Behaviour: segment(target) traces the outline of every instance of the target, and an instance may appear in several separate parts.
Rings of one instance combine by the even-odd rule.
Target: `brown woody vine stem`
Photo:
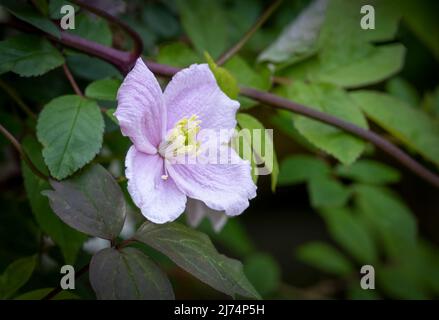
[[[306,106],[301,105],[270,93],[261,91],[251,88],[241,88],[240,94],[272,107],[288,110],[293,112],[339,128],[351,134],[370,142],[391,156],[404,166],[435,187],[439,189],[439,176],[416,161],[395,145],[372,131],[364,129],[353,124]],[[60,39],[49,35],[47,37],[66,46],[71,47],[93,56],[98,57],[108,62],[118,68],[123,75],[126,75],[132,68],[137,57],[132,53],[127,52],[108,47],[102,45],[62,31]],[[137,33],[124,23],[116,18],[98,9],[85,4],[81,1],[74,1],[79,5],[101,16],[118,25],[126,31],[133,39],[135,43],[141,42]],[[150,61],[146,61],[147,66],[157,75],[170,77],[180,70],[171,66],[160,64]],[[134,51],[139,57],[141,45],[137,44]],[[15,26],[20,27],[16,22]]]

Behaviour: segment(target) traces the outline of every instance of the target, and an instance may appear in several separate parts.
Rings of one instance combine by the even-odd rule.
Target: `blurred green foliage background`
[[[259,176],[257,197],[243,215],[229,220],[221,233],[215,233],[206,218],[198,229],[208,234],[219,251],[243,262],[246,276],[263,298],[296,299],[320,298],[339,299],[430,299],[439,297],[439,192],[370,144],[327,125],[284,111],[280,111],[240,96],[239,127],[259,126],[274,129],[273,141],[279,167],[278,176]],[[222,65],[241,85],[272,92],[377,132],[399,146],[434,172],[439,172],[439,77],[438,4],[434,1],[353,1],[343,0],[321,1],[285,0],[236,55]],[[55,45],[36,35],[26,35],[2,24],[0,35],[0,121],[21,143],[39,169],[48,173],[36,135],[36,116],[53,99],[73,92],[60,66],[66,62],[85,95],[107,110],[103,117],[104,141],[89,141],[98,153],[92,162],[102,164],[116,177],[123,176],[124,158],[130,143],[121,134],[111,112],[116,106],[115,95],[123,77],[113,65],[74,50]],[[59,267],[67,262],[79,267],[86,264],[98,242],[67,226],[56,217],[40,191],[51,188],[32,174],[6,139],[0,136],[0,298],[40,298],[60,283]],[[205,62],[205,50],[214,60],[239,40],[272,2],[254,0],[118,1],[90,1],[119,17],[139,33],[144,43],[144,57],[161,63],[179,67]],[[76,17],[77,28],[71,32],[87,39],[120,49],[129,49],[133,44],[121,31],[101,18],[80,10]],[[152,250],[140,247],[162,266],[170,278],[177,298],[221,298],[225,297],[176,267],[164,256]],[[66,0],[28,2],[47,19],[59,19],[59,8]],[[373,3],[376,11],[376,30],[362,30],[359,26],[362,3]],[[361,290],[359,268],[363,265],[374,265],[376,277],[376,290]],[[64,293],[57,298],[95,298],[87,278],[79,279],[74,294]],[[132,205],[129,211],[130,230],[144,221]],[[12,65],[8,61],[8,50],[17,50],[25,63]],[[7,20],[9,12],[0,8],[1,20]],[[122,185],[127,200],[126,181]],[[44,24],[30,20],[42,29]]]

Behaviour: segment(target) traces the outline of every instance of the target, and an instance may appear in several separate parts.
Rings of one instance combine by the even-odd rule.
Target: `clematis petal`
[[[136,63],[135,67],[129,72],[119,89],[117,97],[118,105],[115,115],[119,122],[121,130],[124,135],[129,137],[138,150],[147,153],[152,154],[156,153],[158,145],[162,140],[165,134],[166,128],[166,111],[163,99],[163,95],[159,84],[154,76],[143,62],[140,57]]]
[[[191,226],[195,228],[199,225],[206,215],[206,211],[205,209],[207,208],[201,201],[189,198],[187,201],[186,211],[185,212],[187,223]]]
[[[232,148],[227,148],[230,157],[228,164],[212,164],[214,163],[202,164],[198,163],[194,164],[175,164],[168,167],[169,174],[175,182],[179,189],[183,191],[188,197],[200,200],[205,203],[208,207],[217,211],[224,211],[227,215],[232,216],[241,214],[249,205],[249,199],[256,197],[256,187],[251,177],[251,168],[249,162],[241,159]]]
[[[184,210],[186,205],[186,195],[179,190],[172,179],[163,180],[161,177],[163,173],[164,160],[158,155],[150,155],[138,151],[135,146],[132,146],[127,153],[126,162],[126,176],[128,180],[128,190],[135,204],[140,208],[142,213],[146,218],[155,223],[164,223],[172,221],[179,217]]]
[[[236,127],[236,113],[239,107],[239,102],[231,99],[221,91],[212,73],[207,64],[194,64],[176,74],[165,89],[164,96],[165,103],[167,107],[167,130],[171,129],[178,121],[184,117],[190,117],[193,115],[197,115],[201,121],[201,129],[232,129]]]
[[[224,212],[218,211],[213,210],[208,207],[202,202],[198,200],[192,199],[188,199],[187,204],[186,211],[186,215],[187,221],[189,225],[195,228],[200,224],[204,217],[207,217],[210,221],[215,232],[219,233],[222,229],[227,221],[227,216]]]

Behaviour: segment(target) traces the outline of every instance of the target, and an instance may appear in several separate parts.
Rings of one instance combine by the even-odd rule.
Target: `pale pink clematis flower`
[[[133,144],[126,155],[126,176],[128,180],[128,190],[134,202],[146,218],[155,223],[165,223],[175,220],[184,212],[188,197],[204,202],[211,209],[225,212],[226,215],[233,216],[242,213],[249,205],[249,200],[256,196],[256,188],[251,177],[250,163],[241,159],[229,145],[218,147],[227,149],[231,163],[224,164],[208,163],[181,163],[174,161],[173,156],[198,156],[202,151],[203,141],[196,140],[188,145],[182,142],[191,134],[197,134],[200,129],[210,129],[218,132],[222,129],[233,130],[236,126],[236,113],[239,106],[238,102],[227,97],[221,90],[207,64],[193,65],[177,73],[169,83],[164,92],[154,76],[139,57],[133,70],[127,75],[118,92],[118,105],[115,114],[119,122],[122,133],[130,138]],[[229,142],[230,136],[223,142]]]

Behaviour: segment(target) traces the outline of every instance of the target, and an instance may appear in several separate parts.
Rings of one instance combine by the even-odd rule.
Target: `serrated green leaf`
[[[296,154],[298,155],[293,155],[283,160],[280,166],[279,181],[279,185],[289,185],[303,183],[308,181],[314,178],[321,177],[329,176],[330,172],[330,167],[322,160],[314,156],[302,154]]]
[[[226,18],[220,4],[215,1],[193,0],[178,0],[176,2],[180,13],[182,26],[191,40],[192,43],[199,53],[209,52],[215,59],[227,48],[227,23]]]
[[[95,81],[91,83],[86,87],[85,91],[85,95],[90,98],[101,100],[116,101],[117,92],[122,82],[118,79],[109,79],[103,79]]]
[[[29,202],[36,219],[41,228],[60,248],[66,263],[73,265],[86,237],[85,235],[71,228],[60,220],[51,209],[47,198],[42,195],[42,191],[50,189],[49,183],[34,175],[24,162],[22,162],[22,172],[24,179],[24,184]],[[28,137],[22,141],[22,145],[26,153],[39,170],[46,174],[48,173],[46,166],[45,167],[41,151],[41,147],[35,139]]]
[[[308,183],[308,188],[310,196],[310,200],[311,204],[314,208],[329,207],[341,207],[345,205],[349,198],[351,193],[349,189],[342,184],[336,180],[326,176],[317,176],[310,179]]]
[[[111,174],[100,165],[95,164],[88,167],[75,176],[60,182],[51,180],[50,183],[54,190],[47,190],[42,193],[49,198],[50,206],[60,219],[73,228],[89,235],[99,237],[104,239],[113,240],[120,234],[125,220],[126,212],[126,205],[123,193],[119,186]]]
[[[354,269],[350,261],[343,254],[333,247],[325,243],[321,242],[310,242],[303,245],[298,248],[296,253],[299,260],[316,268],[328,273],[333,274],[340,276],[348,275],[353,272]]]
[[[274,193],[276,187],[279,171],[279,167],[273,141],[273,137],[267,132],[263,124],[259,120],[248,114],[238,112],[237,117],[238,124],[241,129],[248,129],[251,133],[251,147],[253,151],[253,157],[256,159],[245,159],[257,164],[262,160],[264,164],[264,170],[258,169],[258,171],[266,174],[271,174],[271,188]],[[260,134],[256,131],[253,130],[260,130]],[[255,166],[252,170],[255,171]]]
[[[356,204],[360,214],[363,216],[376,231],[388,254],[397,260],[406,252],[413,249],[416,244],[417,229],[416,222],[412,214],[405,204],[387,189],[383,187],[378,187],[366,185],[357,185],[355,188],[355,194]]]
[[[243,266],[239,261],[228,258],[218,253],[207,236],[199,232],[184,226],[176,222],[164,224],[154,224],[146,221],[139,229],[135,235],[135,239],[146,244],[168,256],[176,264],[202,281],[216,289],[233,297],[237,295],[252,298],[259,298],[259,295],[248,281],[243,272]]]
[[[0,298],[5,299],[9,298],[25,284],[30,278],[34,270],[36,263],[36,256],[30,256],[32,257],[21,258],[11,263],[4,271],[2,275],[0,275]]]
[[[406,104],[398,99],[386,94],[374,91],[364,90],[351,92],[351,96],[366,114],[370,118],[410,148],[418,152],[424,157],[439,166],[439,122],[431,118],[420,110],[410,107]]]
[[[91,284],[95,292],[98,299],[103,300],[173,300],[174,298],[172,287],[167,277],[147,256],[137,249],[128,247],[119,250],[112,248],[103,249],[93,256],[90,265],[89,275]]]
[[[329,84],[307,84],[301,81],[297,81],[292,85],[284,88],[280,93],[287,98],[299,103],[302,103],[313,108],[357,125],[363,128],[367,128],[367,123],[359,108],[355,102],[344,90]],[[345,164],[351,164],[357,159],[364,150],[365,144],[362,140],[344,132],[339,129],[329,125],[321,123],[303,116],[293,115],[294,124],[297,129],[306,139],[317,147],[333,156],[341,162]]]
[[[374,184],[381,184],[394,183],[400,181],[400,175],[398,171],[382,163],[372,160],[366,159],[362,159],[349,166],[339,165],[334,169],[338,176],[350,179],[358,182]]]
[[[35,36],[27,35],[18,35],[0,42],[0,74],[11,71],[25,77],[32,76],[39,76],[63,64],[65,59],[62,56],[46,39]]]
[[[58,179],[62,179],[72,174],[92,160],[99,151],[102,145],[104,126],[104,122],[99,107],[94,101],[73,95],[67,95],[56,98],[47,104],[38,117],[37,132],[38,139],[43,146],[43,154],[45,162],[52,176]]]
[[[377,260],[377,252],[373,238],[367,226],[360,216],[356,215],[346,208],[326,208],[320,211],[327,225],[329,232],[334,240],[343,248],[348,252],[359,262],[365,264],[374,264]]]

